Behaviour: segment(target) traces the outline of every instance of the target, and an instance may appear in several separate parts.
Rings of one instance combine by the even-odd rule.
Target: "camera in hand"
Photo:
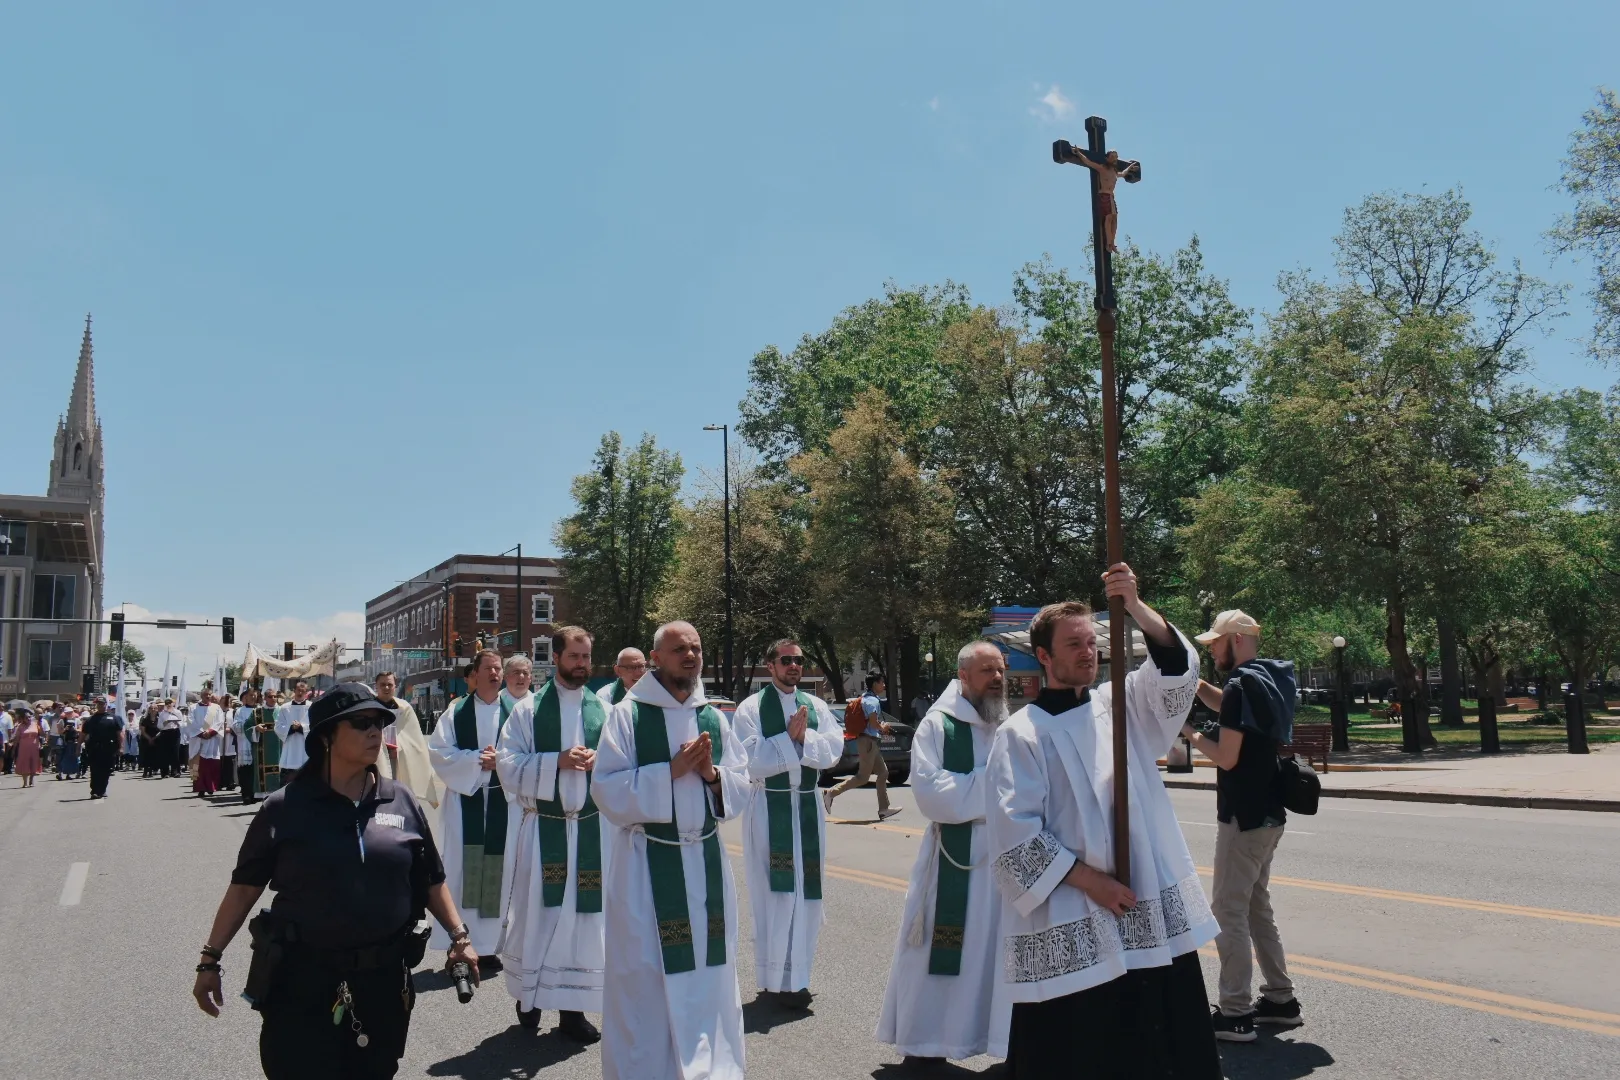
[[[450,974],[455,984],[458,1001],[463,1004],[469,1003],[473,999],[474,991],[471,981],[472,975],[469,964],[463,960],[452,965],[450,969]]]

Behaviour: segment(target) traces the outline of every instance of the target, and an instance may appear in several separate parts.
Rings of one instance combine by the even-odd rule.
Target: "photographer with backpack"
[[[1292,1027],[1303,1023],[1268,894],[1271,865],[1285,828],[1286,815],[1279,748],[1291,742],[1297,683],[1292,662],[1258,658],[1260,624],[1239,609],[1219,613],[1209,631],[1196,637],[1227,677],[1224,689],[1200,680],[1199,700],[1219,714],[1219,727],[1209,735],[1184,725],[1183,732],[1194,747],[1217,766],[1217,834],[1211,905],[1221,930],[1216,942],[1220,960],[1219,1001],[1212,1018],[1217,1039],[1246,1043],[1256,1038],[1255,1023]],[[1251,1002],[1252,950],[1262,972],[1261,996]]]

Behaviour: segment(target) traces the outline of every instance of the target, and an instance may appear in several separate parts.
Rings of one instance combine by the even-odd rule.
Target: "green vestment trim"
[[[683,867],[683,847],[675,820],[672,779],[671,822],[643,824],[655,914],[657,920],[666,975],[695,970],[695,951]],[[715,821],[706,790],[704,794],[703,850],[707,928],[706,966],[717,966],[726,963],[726,932],[722,859]],[[638,701],[634,702],[634,733],[638,767],[669,763],[670,755],[663,708]],[[720,718],[712,706],[705,705],[696,712],[697,726],[711,738],[713,763],[718,766],[723,752]]]
[[[820,833],[816,802],[818,771],[801,765],[799,790],[795,793],[790,783],[791,769],[767,778],[764,783],[769,844],[769,883],[772,892],[795,892],[793,826],[793,802],[797,796],[801,840],[804,856],[804,895],[807,900],[822,900]],[[762,736],[769,738],[786,732],[786,720],[775,684],[768,684],[759,695],[759,713]],[[795,706],[808,708],[807,728],[813,730],[818,728],[817,710],[807,694],[795,690]]]
[[[562,771],[559,765],[553,798],[537,800],[538,828],[541,855],[543,907],[557,907],[563,904],[569,872],[566,815],[559,796]],[[578,826],[576,900],[576,911],[584,913],[602,912],[602,864],[600,821],[596,804],[588,792],[584,804],[576,818]],[[560,702],[555,680],[549,680],[535,696],[534,725],[534,746],[537,753],[562,753]],[[594,693],[587,689],[582,692],[582,721],[584,746],[596,751],[606,716],[606,709]]]
[[[929,966],[929,974],[959,976],[964,939],[970,877],[969,871],[959,868],[971,865],[972,822],[950,824],[936,823],[942,857],[938,859],[938,869],[934,923]],[[948,771],[964,774],[973,772],[975,765],[971,725],[942,714],[942,723],[944,735],[942,765]]]
[[[628,693],[628,689],[624,684],[623,680],[616,678],[611,684],[611,704],[616,705],[622,701]]]
[[[461,909],[476,911],[481,918],[499,918],[501,911],[507,820],[507,804],[497,773],[491,770],[488,785],[474,794],[460,796],[463,855]],[[457,708],[454,717],[454,733],[457,749],[479,751],[475,701],[477,695],[469,694]],[[504,697],[498,700],[497,741],[510,709]]]

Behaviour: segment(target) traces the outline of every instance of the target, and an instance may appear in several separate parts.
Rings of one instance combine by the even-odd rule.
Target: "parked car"
[[[881,753],[888,770],[888,784],[899,785],[907,782],[911,767],[911,747],[916,728],[884,712],[882,718],[890,730],[881,739]],[[831,768],[821,771],[820,782],[821,787],[831,786],[839,777],[848,776],[855,771],[859,757],[855,740],[846,739],[840,760]]]

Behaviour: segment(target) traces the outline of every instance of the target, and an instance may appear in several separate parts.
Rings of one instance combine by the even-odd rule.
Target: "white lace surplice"
[[[1219,933],[1156,764],[1173,742],[1193,702],[1197,685],[1197,656],[1183,636],[1188,662],[1183,675],[1162,676],[1151,657],[1126,677],[1132,887],[1139,904],[1124,916],[1115,916],[1061,880],[1078,859],[1106,873],[1112,869],[1112,801],[1113,779],[1111,687],[1104,683],[1080,706],[1055,717],[1032,705],[1009,718],[997,734],[988,765],[992,788],[988,819],[996,882],[1003,898],[1001,960],[990,1052],[1004,1055],[1011,1003],[1049,1000],[1107,983],[1130,969],[1160,967],[1212,940]]]

